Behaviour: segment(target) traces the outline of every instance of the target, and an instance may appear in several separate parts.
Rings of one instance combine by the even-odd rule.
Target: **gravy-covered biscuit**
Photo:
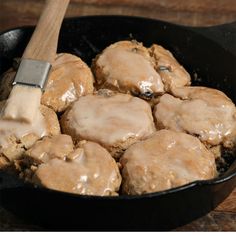
[[[204,87],[185,87],[172,89],[173,96],[168,94],[163,95],[160,99],[159,103],[154,107],[154,115],[157,127],[160,128],[165,128],[189,133],[198,137],[203,142],[208,145],[215,145],[222,144],[226,147],[231,147],[236,140],[236,110],[235,106],[229,98],[221,91]]]
[[[57,112],[61,112],[65,110],[72,102],[78,99],[78,97],[88,94],[93,92],[93,77],[92,73],[90,69],[79,57],[65,53],[61,53],[63,54],[58,54],[52,66],[52,68],[47,84],[46,88],[41,100],[41,103],[51,108]]]
[[[73,151],[74,145],[71,137],[67,135],[63,134],[58,134],[60,135],[50,136],[44,137],[43,139],[38,141],[28,150],[24,153],[24,160],[34,165],[39,165],[37,164],[45,163],[54,158],[65,160],[66,156]]]
[[[8,121],[0,119],[0,151],[2,159],[7,160],[8,165],[13,161],[21,157],[25,150],[29,148],[38,140],[44,136],[49,136],[56,135],[60,133],[60,128],[57,116],[53,110],[45,106],[41,105],[40,110],[42,116],[42,120],[36,117],[35,121],[31,124],[24,123],[13,121]],[[0,103],[1,107],[2,110],[6,101]]]
[[[121,178],[117,164],[108,152],[98,144],[84,141],[80,143],[78,148],[73,151],[68,157],[69,160],[65,161],[60,159],[52,159],[46,163],[40,165],[33,176],[33,182],[48,188],[66,192],[88,195],[98,195],[102,196],[111,195],[117,195],[121,181]]]
[[[42,96],[41,101],[42,104],[51,108],[56,112],[63,112],[72,102],[76,100],[81,96],[92,93],[94,89],[93,84],[94,80],[93,75],[89,67],[78,57],[71,54],[65,53],[61,53],[56,56],[55,60],[52,64],[52,66],[45,90]],[[0,100],[4,100],[8,98],[9,95],[12,88],[12,83],[14,79],[16,72],[14,69],[10,69],[1,76],[0,85]]]
[[[153,99],[159,95],[163,94],[165,92],[169,92],[172,87],[182,87],[190,84],[191,80],[190,76],[186,70],[181,66],[170,52],[164,48],[154,43],[149,49],[143,46],[142,44],[135,41],[121,41],[115,43],[104,49],[102,53],[97,56],[93,62],[92,69],[95,75],[97,84],[99,88],[107,88],[124,93],[131,93],[145,99]]]
[[[151,57],[154,58],[155,64],[155,68],[161,77],[163,83],[165,88],[165,91],[170,91],[171,88],[176,87],[182,87],[188,85],[190,85],[191,80],[190,76],[183,66],[182,67],[174,57],[171,52],[167,50],[161,46],[156,44],[153,44],[149,49]]]
[[[99,88],[107,88],[118,91],[124,93],[131,93],[142,97],[143,98],[149,99],[157,95],[164,93],[164,86],[160,76],[156,71],[152,60],[147,49],[140,44],[135,41],[121,41],[115,43],[104,49],[102,53],[95,58],[92,68],[95,75],[97,84]]]
[[[206,148],[197,138],[187,134],[168,130],[160,130],[155,133],[149,138],[133,145],[126,150],[120,161],[122,168],[122,174],[123,180],[122,189],[123,193],[130,195],[149,193],[165,190],[183,185],[198,180],[205,180],[213,178],[217,176],[215,161],[213,154],[209,151]]]
[[[148,103],[140,99],[127,94],[115,94],[108,90],[100,90],[97,94],[84,96],[77,101],[64,113],[60,122],[62,127],[63,132],[72,136],[74,140],[88,140],[100,143],[103,146],[111,153],[113,157],[118,158],[124,150],[132,144],[147,137],[155,131],[151,109]]]

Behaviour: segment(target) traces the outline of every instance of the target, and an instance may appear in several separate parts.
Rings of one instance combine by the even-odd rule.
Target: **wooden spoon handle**
[[[57,49],[58,39],[60,29],[62,21],[64,17],[67,7],[69,3],[69,0],[46,0],[46,4],[33,34],[24,52],[23,57],[27,59],[32,59],[46,61],[51,63],[54,61]]]

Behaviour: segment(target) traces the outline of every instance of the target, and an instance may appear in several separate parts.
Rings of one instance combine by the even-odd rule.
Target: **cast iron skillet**
[[[46,189],[35,188],[1,172],[0,193],[1,205],[21,217],[49,229],[58,230],[169,230],[189,222],[205,214],[213,209],[228,196],[236,184],[236,161],[233,162],[233,156],[225,155],[230,167],[216,179],[207,181],[197,181],[171,190],[138,196],[103,197],[75,195]],[[153,43],[158,43],[169,49],[191,74],[194,85],[201,85],[219,89],[226,93],[236,103],[236,23],[208,28],[194,28],[180,26],[160,21],[135,17],[101,16],[66,19],[63,24],[59,42],[59,52],[68,52],[78,55],[89,64],[94,56],[111,43],[121,40],[132,39],[143,42],[145,46],[149,46]],[[32,27],[25,27],[4,32],[0,36],[0,74],[11,66],[14,57],[20,57],[29,39],[33,29]]]

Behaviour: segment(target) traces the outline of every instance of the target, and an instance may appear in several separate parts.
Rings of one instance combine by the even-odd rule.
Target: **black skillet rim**
[[[77,198],[81,198],[91,200],[95,200],[93,199],[100,200],[126,200],[150,198],[164,196],[169,194],[173,194],[182,191],[187,190],[191,190],[192,188],[200,186],[215,185],[223,183],[235,177],[236,177],[236,167],[235,170],[227,170],[223,175],[225,176],[219,176],[215,178],[207,180],[197,180],[181,186],[165,190],[157,192],[150,193],[146,193],[141,195],[131,195],[109,196],[85,195],[81,195],[74,193],[70,193],[57,190],[49,189],[41,187],[28,183],[26,183],[24,187],[33,188],[37,191],[42,191],[48,193],[55,193]],[[89,15],[87,16],[79,16],[69,17],[65,18],[63,22],[80,19],[85,19],[92,18],[90,19],[101,18],[113,18],[111,19],[120,18],[134,20],[139,20],[153,22],[158,22],[162,24],[165,24],[191,31],[194,29],[208,29],[216,27],[220,27],[229,24],[227,23],[218,25],[208,26],[199,27],[199,26],[195,27],[168,22],[161,20],[139,16],[117,15]],[[25,25],[27,26],[16,27],[0,31],[0,36],[6,33],[17,30],[31,29],[35,27],[34,25]],[[220,44],[217,45],[222,48]],[[202,34],[201,37],[205,37]],[[235,160],[232,164],[236,161]]]

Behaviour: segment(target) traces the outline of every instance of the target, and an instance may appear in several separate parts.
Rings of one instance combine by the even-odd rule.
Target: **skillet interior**
[[[232,190],[236,183],[236,160],[230,168],[217,179],[206,181],[200,181],[170,190],[141,196],[101,197],[81,196],[44,189],[34,189],[25,185],[11,186],[7,179],[1,188],[1,204],[20,216],[24,217],[44,226],[56,229],[97,229],[130,230],[141,229],[145,230],[164,229],[170,229],[188,222],[210,211],[222,201]],[[222,90],[236,103],[236,86],[235,55],[217,43],[188,28],[159,21],[132,17],[97,16],[66,19],[63,24],[60,36],[58,50],[60,52],[68,52],[79,56],[90,65],[92,58],[104,48],[114,42],[126,39],[134,39],[143,42],[145,46],[149,46],[153,43],[158,43],[170,50],[191,75],[194,85],[201,85]],[[0,74],[11,66],[14,57],[20,57],[32,33],[32,26],[9,31],[0,35]],[[236,158],[231,156],[229,162]]]

